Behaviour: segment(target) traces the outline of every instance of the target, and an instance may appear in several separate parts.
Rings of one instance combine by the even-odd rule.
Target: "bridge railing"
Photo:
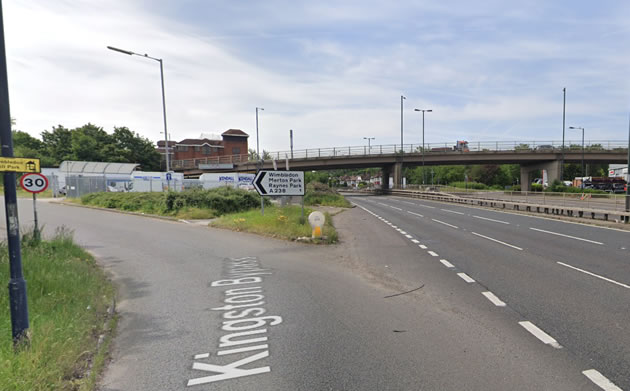
[[[355,156],[369,156],[402,154],[419,154],[424,151],[421,142],[412,144],[400,144],[370,145],[339,147],[315,148],[296,150],[289,150],[266,153],[265,160],[272,160],[322,158],[329,158]],[[484,152],[504,152],[527,153],[536,152],[545,153],[562,151],[562,141],[484,141],[480,142],[468,142],[468,150],[456,150],[454,143],[425,143],[424,148],[425,155],[457,153]],[[174,169],[186,169],[199,168],[199,164],[230,164],[259,161],[255,156],[241,154],[182,160],[173,160],[172,165]],[[627,140],[589,140],[584,143],[585,153],[600,152],[627,152],[628,144]],[[565,140],[565,151],[577,152],[582,150],[582,140]]]

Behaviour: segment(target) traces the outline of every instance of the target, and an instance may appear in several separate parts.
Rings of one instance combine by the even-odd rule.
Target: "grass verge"
[[[307,185],[307,190],[304,199],[305,205],[316,205],[349,208],[353,206],[340,194],[336,190],[331,188],[327,185],[319,182],[312,182]]]
[[[73,243],[71,232],[60,229],[52,240],[37,242],[26,236],[22,242],[22,258],[27,288],[30,323],[30,344],[14,352],[12,341],[8,294],[0,295],[0,382],[0,389],[4,391],[19,390],[92,390],[102,369],[106,354],[106,343],[98,347],[99,336],[115,326],[115,319],[108,320],[107,308],[111,305],[114,294],[113,286],[89,254]],[[4,242],[0,247],[0,281],[9,281],[8,251]]]
[[[301,222],[301,208],[298,206],[291,206],[281,207],[271,206],[265,208],[265,212],[264,217],[259,209],[254,209],[243,212],[229,214],[225,215],[214,221],[209,225],[216,227],[254,233],[283,239],[294,240],[300,237],[311,237],[312,231],[310,225],[307,221]],[[326,221],[322,233],[325,238],[320,242],[328,244],[336,243],[338,240],[338,235],[333,225],[331,216],[326,212]],[[305,208],[305,218],[314,210],[309,208]]]

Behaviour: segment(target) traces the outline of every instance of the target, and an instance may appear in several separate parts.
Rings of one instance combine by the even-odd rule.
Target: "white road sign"
[[[305,190],[304,173],[301,171],[264,171],[260,170],[256,176],[253,183],[259,194],[264,196],[275,195],[300,196],[304,196]]]
[[[42,192],[47,189],[48,185],[48,179],[44,175],[36,173],[28,174],[22,176],[20,183],[22,188],[27,191],[33,193],[38,193]]]

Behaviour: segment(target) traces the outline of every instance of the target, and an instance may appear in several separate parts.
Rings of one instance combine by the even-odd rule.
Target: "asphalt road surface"
[[[630,285],[628,233],[471,208],[391,197],[348,197],[359,206],[335,216],[342,242],[334,246],[305,245],[188,224],[43,202],[39,202],[39,216],[49,236],[61,224],[74,230],[77,242],[94,253],[120,287],[119,310],[121,318],[111,360],[100,390],[605,390],[630,389],[630,338],[628,333]],[[20,200],[21,227],[29,226],[32,214],[29,200]]]

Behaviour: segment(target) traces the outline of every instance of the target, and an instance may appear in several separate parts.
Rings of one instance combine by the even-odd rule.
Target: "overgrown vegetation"
[[[206,190],[200,189],[193,189],[180,192],[146,193],[92,193],[84,196],[79,200],[82,204],[115,209],[183,218],[210,218],[229,213],[239,212],[257,207],[260,203],[260,197],[254,193],[244,190],[227,187]]]
[[[325,184],[313,180],[312,182],[308,183],[304,200],[305,205],[318,205],[325,206],[344,207],[348,208],[352,206],[345,198],[334,189]]]
[[[98,337],[102,333],[108,307],[112,302],[114,290],[112,285],[90,255],[73,243],[71,233],[61,229],[50,241],[35,241],[30,234],[22,240],[22,254],[25,278],[28,284],[28,305],[30,317],[30,344],[15,351],[12,343],[8,295],[0,294],[0,389],[4,391],[73,390],[89,390],[93,387],[104,358],[102,354],[95,357]],[[5,243],[0,245],[0,281],[9,281],[8,251]],[[86,371],[91,360],[95,363],[90,376],[86,376]]]
[[[265,208],[264,217],[259,209],[225,215],[210,224],[214,227],[225,228],[240,231],[250,232],[273,237],[294,240],[300,237],[311,237],[312,233],[310,225],[307,221],[301,221],[301,208],[298,206],[292,206],[280,207],[272,206]],[[338,235],[333,225],[331,216],[325,212],[326,220],[322,233],[325,238],[322,243],[336,243],[338,239]],[[305,218],[314,210],[309,208],[305,208]]]

